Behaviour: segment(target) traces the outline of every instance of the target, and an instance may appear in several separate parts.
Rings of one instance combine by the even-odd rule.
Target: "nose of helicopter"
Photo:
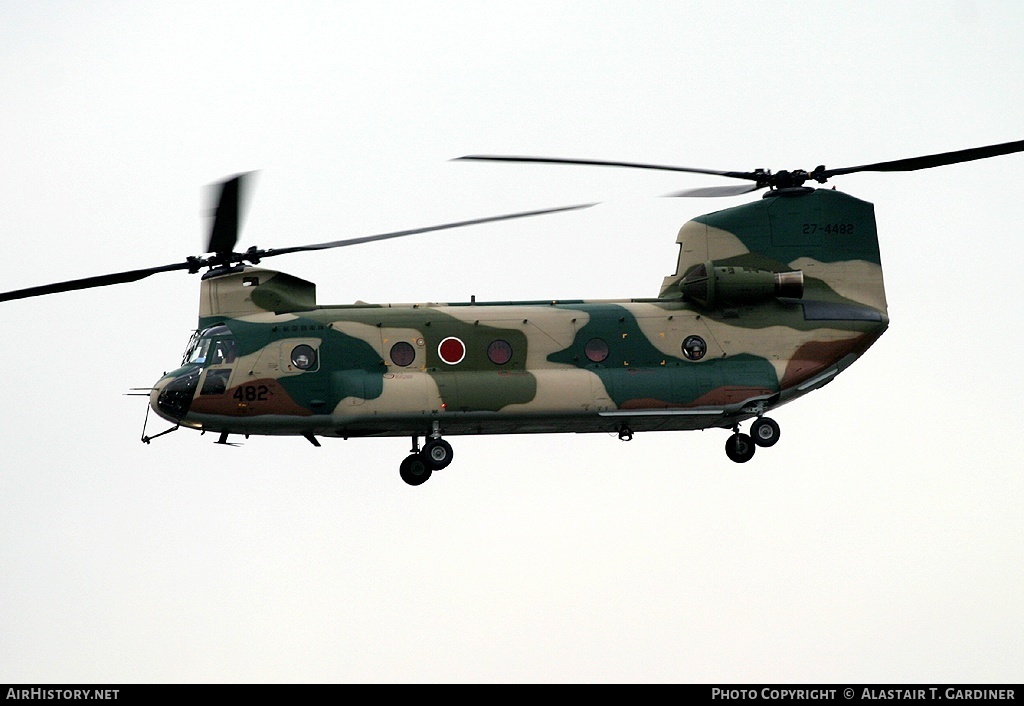
[[[177,423],[184,419],[188,412],[197,387],[201,372],[201,368],[187,368],[166,375],[154,385],[150,397],[151,408],[158,414],[169,421]]]

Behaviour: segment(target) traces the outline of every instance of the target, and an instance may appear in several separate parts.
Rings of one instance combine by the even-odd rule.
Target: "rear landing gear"
[[[447,467],[453,459],[453,450],[450,444],[440,437],[436,424],[433,435],[428,438],[420,450],[418,442],[418,436],[413,436],[413,442],[412,453],[403,460],[400,466],[400,476],[409,485],[417,486],[428,480],[433,471],[440,470]]]
[[[754,441],[758,446],[767,447],[773,446],[779,440],[780,430],[779,425],[772,419],[765,417],[760,417],[751,426],[750,432]]]
[[[752,423],[749,435],[740,432],[738,425],[734,426],[732,435],[727,441],[725,447],[726,453],[729,459],[737,463],[745,463],[753,457],[757,447],[771,447],[780,439],[780,426],[772,419],[765,417],[759,417]]]

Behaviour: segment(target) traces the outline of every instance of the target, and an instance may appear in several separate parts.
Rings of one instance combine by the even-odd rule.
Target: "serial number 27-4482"
[[[836,234],[843,235],[851,235],[854,231],[854,223],[832,223],[828,224],[804,223],[802,229],[803,235],[812,235],[818,233],[824,233],[830,235]]]

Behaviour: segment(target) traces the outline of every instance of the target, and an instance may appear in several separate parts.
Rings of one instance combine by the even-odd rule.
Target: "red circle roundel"
[[[442,340],[438,347],[438,353],[442,361],[450,365],[455,365],[462,361],[465,356],[466,350],[465,345],[458,337],[449,337]]]

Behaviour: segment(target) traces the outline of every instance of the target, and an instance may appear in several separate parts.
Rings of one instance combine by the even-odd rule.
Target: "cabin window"
[[[699,336],[689,336],[683,341],[682,348],[683,355],[689,360],[694,361],[700,360],[707,353],[707,346],[705,341]]]
[[[609,348],[607,343],[601,338],[593,338],[585,345],[585,353],[587,358],[594,363],[599,363],[604,361],[609,356]]]
[[[487,354],[490,361],[498,365],[503,365],[507,363],[511,360],[513,351],[511,346],[507,341],[498,339],[492,342],[488,347]]]
[[[315,366],[317,359],[316,352],[310,345],[302,344],[297,346],[292,350],[291,357],[291,362],[293,366],[301,370],[309,370]]]
[[[415,359],[415,350],[410,343],[403,341],[399,341],[392,346],[390,352],[390,358],[394,364],[403,367],[411,365]]]

